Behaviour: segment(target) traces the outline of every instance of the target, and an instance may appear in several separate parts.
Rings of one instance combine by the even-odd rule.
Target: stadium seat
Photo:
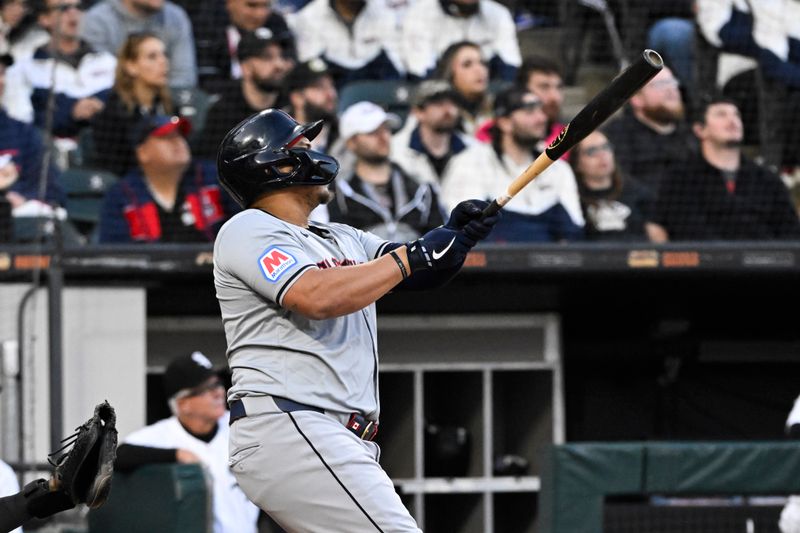
[[[370,101],[380,105],[388,111],[397,114],[403,121],[407,117],[410,107],[409,100],[416,84],[406,81],[382,80],[380,81],[360,81],[349,83],[342,88],[339,94],[339,113],[343,112],[348,106],[361,101]]]
[[[130,473],[114,472],[111,491],[108,501],[101,507],[88,513],[89,533],[179,533],[212,531],[212,503],[208,487],[212,481],[207,479],[202,467],[196,464],[155,464],[140,468]]]
[[[69,219],[78,223],[96,224],[99,220],[101,207],[104,196],[109,187],[118,181],[118,177],[110,172],[93,169],[82,169],[70,168],[63,172],[60,179],[67,196],[66,207]]]
[[[65,206],[67,210],[68,220],[84,238],[90,242],[96,242],[97,227],[103,202],[106,191],[119,179],[115,174],[102,170],[82,168],[69,168],[62,172],[60,180],[67,197]]]
[[[61,243],[65,246],[79,246],[85,244],[86,238],[69,220],[57,221],[50,217],[30,216],[19,216],[12,219],[13,234],[12,238],[13,242],[23,244],[41,242],[52,242],[56,233],[56,227],[60,233]]]
[[[199,88],[195,87],[188,87],[186,88],[173,88],[171,94],[175,108],[177,114],[190,120],[192,125],[192,130],[189,136],[190,140],[195,139],[205,126],[205,122],[209,107],[219,98],[219,96],[210,94]]]

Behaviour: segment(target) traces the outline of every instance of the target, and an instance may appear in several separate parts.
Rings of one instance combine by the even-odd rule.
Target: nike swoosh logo
[[[439,251],[438,252],[434,250],[432,254],[433,259],[436,260],[440,259],[451,247],[454,242],[455,238],[455,235],[448,244],[443,250]]]

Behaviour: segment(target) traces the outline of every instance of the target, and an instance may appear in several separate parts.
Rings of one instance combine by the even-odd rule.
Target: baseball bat
[[[509,185],[505,194],[493,200],[483,212],[483,218],[496,213],[522,189],[544,171],[564,154],[596,129],[663,68],[663,60],[655,50],[645,49],[639,58],[617,76],[581,110],[562,130],[554,141],[530,164],[528,168]]]

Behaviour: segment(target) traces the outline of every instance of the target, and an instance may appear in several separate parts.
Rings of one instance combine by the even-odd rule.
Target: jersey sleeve
[[[368,260],[373,260],[383,255],[389,242],[369,232],[366,232],[345,224],[331,223],[330,226],[335,226],[341,231],[345,231],[351,233],[353,237],[357,240],[364,249]]]
[[[220,262],[223,272],[238,279],[260,295],[280,305],[288,289],[308,270],[318,266],[307,254],[297,236],[282,228],[256,227],[249,226],[246,231],[234,227],[222,235],[218,252]]]

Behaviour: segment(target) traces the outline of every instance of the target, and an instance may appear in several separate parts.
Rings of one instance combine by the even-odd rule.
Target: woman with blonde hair
[[[146,115],[170,115],[174,113],[168,86],[169,64],[163,41],[152,32],[131,33],[118,52],[115,82],[105,108],[96,117],[93,123],[93,133],[96,156],[92,162],[93,166],[108,170],[118,175],[123,175],[137,164],[131,143],[131,129]]]

